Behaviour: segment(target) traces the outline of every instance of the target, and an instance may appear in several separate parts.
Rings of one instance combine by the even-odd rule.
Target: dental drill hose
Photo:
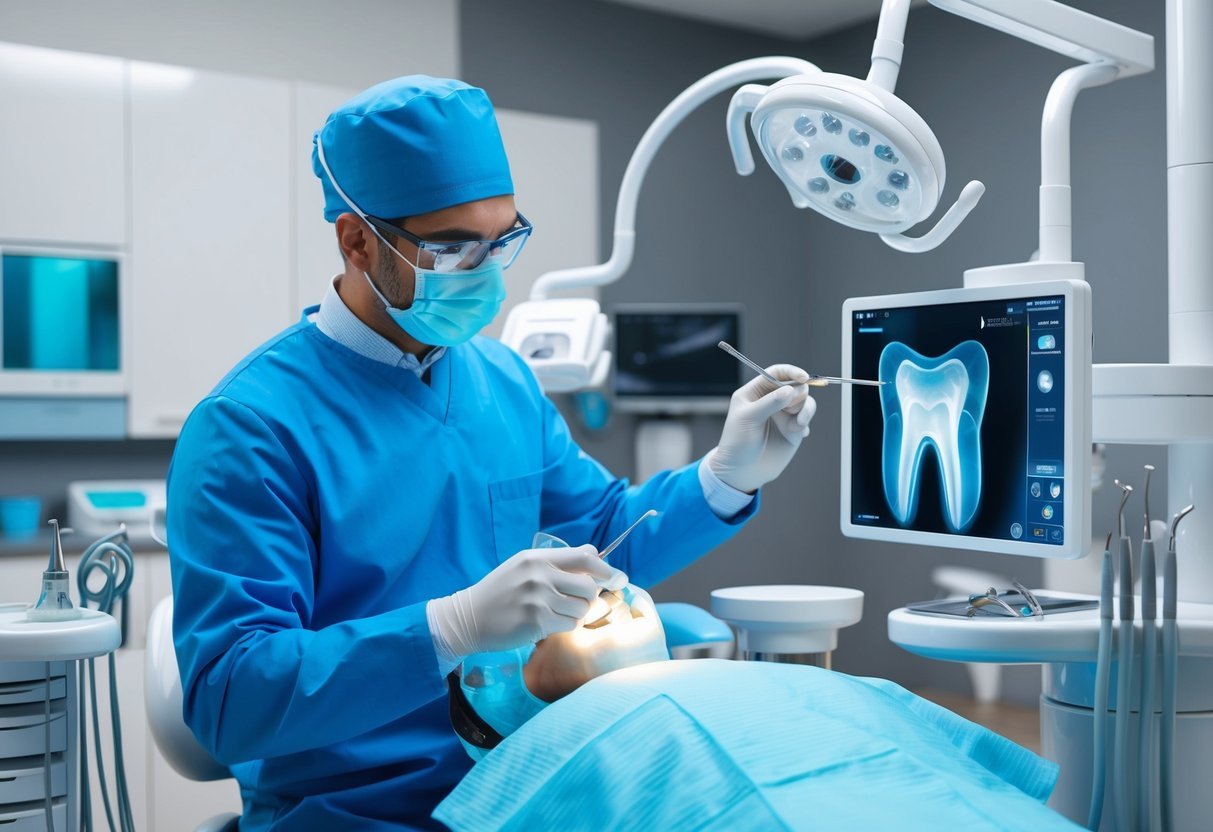
[[[1156,583],[1155,554],[1150,517],[1149,494],[1151,475],[1155,469],[1153,465],[1145,465],[1145,485],[1143,497],[1144,521],[1140,563],[1142,631],[1142,657],[1139,673],[1140,677],[1138,738],[1136,762],[1137,808],[1137,829],[1150,830],[1153,774],[1150,764],[1153,758],[1153,700],[1157,651],[1155,624],[1157,587]]]
[[[1172,775],[1176,710],[1177,665],[1178,658],[1177,605],[1177,573],[1176,536],[1179,522],[1195,508],[1189,505],[1174,514],[1167,551],[1163,564],[1163,580],[1164,584],[1162,611],[1163,624],[1162,641],[1162,694],[1160,728],[1160,792],[1161,827],[1164,832],[1173,832],[1175,819],[1173,782]]]
[[[1139,739],[1137,756],[1138,782],[1137,829],[1150,830],[1153,774],[1150,764],[1153,758],[1153,699],[1156,676],[1157,647],[1155,626],[1156,604],[1156,581],[1154,543],[1148,538],[1149,530],[1147,526],[1147,537],[1143,539],[1140,569],[1142,587],[1141,610],[1143,625],[1140,701],[1138,735]]]
[[[1100,588],[1100,625],[1097,658],[1093,717],[1094,745],[1093,786],[1087,826],[1088,830],[1098,830],[1101,821],[1104,801],[1106,770],[1107,708],[1111,658],[1114,577],[1110,544],[1112,536],[1109,532],[1103,555]]]
[[[1123,830],[1132,828],[1132,785],[1127,779],[1131,717],[1134,646],[1134,604],[1131,553],[1131,541],[1126,535],[1120,538],[1119,585],[1118,667],[1113,782],[1115,787],[1117,828]]]
[[[99,785],[109,829],[113,832],[134,832],[133,816],[125,772],[116,672],[115,652],[110,652],[108,656],[110,711],[114,748],[114,773],[117,809],[117,828],[111,805],[102,756],[95,663],[94,659],[87,659],[89,698],[85,697],[85,671],[80,672],[78,685],[81,731],[86,724],[86,705],[91,702],[93,732]],[[115,604],[122,603],[125,612],[125,600],[133,578],[133,556],[129,544],[126,528],[123,524],[117,531],[98,540],[88,547],[82,555],[77,573],[77,585],[81,608],[85,608],[91,600],[101,612],[113,615]],[[88,787],[87,742],[82,736],[80,744],[81,830],[93,830],[92,810]],[[97,590],[89,588],[89,579],[95,573],[103,575],[103,582]]]

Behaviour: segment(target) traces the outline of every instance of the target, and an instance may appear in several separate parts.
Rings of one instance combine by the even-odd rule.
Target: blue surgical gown
[[[305,318],[244,359],[193,411],[180,433],[168,477],[168,535],[175,602],[174,637],[183,682],[185,722],[215,758],[231,767],[245,799],[243,829],[441,829],[429,815],[471,765],[448,723],[447,699],[425,614],[425,601],[469,586],[520,549],[541,529],[574,543],[602,546],[649,507],[664,512],[634,533],[611,560],[641,586],[660,581],[728,538],[757,509],[757,502],[727,522],[708,508],[694,466],[658,475],[640,487],[630,487],[581,450],[519,356],[483,337],[454,348],[430,369],[429,385],[409,370],[369,360],[324,335]]]

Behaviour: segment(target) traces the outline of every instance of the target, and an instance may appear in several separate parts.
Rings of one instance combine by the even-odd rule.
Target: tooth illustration
[[[949,530],[962,532],[972,523],[980,502],[982,482],[980,431],[989,389],[989,357],[981,343],[969,340],[962,343],[940,356],[927,358],[899,341],[885,346],[879,361],[879,380],[891,382],[879,388],[884,424],[882,475],[885,497],[896,520],[903,526],[909,526],[917,516],[922,467],[927,449],[933,450],[942,483],[942,513]]]

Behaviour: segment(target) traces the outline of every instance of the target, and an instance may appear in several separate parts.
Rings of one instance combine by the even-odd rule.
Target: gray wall
[[[948,158],[947,205],[970,177],[987,184],[985,199],[952,240],[928,255],[896,254],[873,237],[793,209],[771,172],[762,169],[746,180],[733,174],[722,127],[727,95],[701,109],[674,133],[655,161],[640,197],[636,259],[628,275],[603,291],[603,304],[637,301],[742,301],[747,306],[746,350],[761,361],[790,360],[826,372],[840,365],[840,305],[850,296],[959,286],[964,268],[1026,259],[1036,246],[1040,118],[1047,89],[1067,59],[926,6],[911,13],[899,93],[933,126]],[[789,54],[811,60],[828,71],[865,75],[876,21],[803,44],[750,35],[598,2],[463,0],[462,52],[464,77],[487,88],[500,106],[598,119],[600,126],[603,245],[609,246],[618,182],[637,139],[660,109],[689,83],[727,62],[767,54]],[[886,676],[907,685],[966,689],[962,667],[920,659],[894,647],[886,637],[884,614],[908,601],[934,596],[929,573],[937,564],[960,563],[1012,575],[1031,585],[1042,578],[1039,561],[847,540],[838,532],[839,396],[829,388],[820,393],[811,437],[783,478],[764,491],[763,513],[730,543],[656,589],[655,598],[706,604],[710,590],[725,585],[798,582],[854,586],[867,592],[864,622],[842,633],[835,666],[848,672]],[[1095,291],[1096,362],[1166,361],[1164,77],[1160,71],[1082,94],[1073,127],[1074,249]],[[633,471],[633,419],[616,414],[606,432],[578,435],[586,449],[618,473]],[[1120,1],[1075,4],[1163,38],[1163,4]],[[1165,453],[1145,448],[1111,448],[1108,475],[1137,477],[1142,461],[1165,464]],[[1039,686],[1036,669],[1016,668],[1008,677],[1011,698],[1030,699]],[[721,420],[701,417],[694,424],[696,454],[715,444]],[[1096,496],[1095,528],[1109,528],[1111,497]]]

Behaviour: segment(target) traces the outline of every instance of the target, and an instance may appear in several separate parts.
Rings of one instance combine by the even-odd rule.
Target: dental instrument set
[[[1115,829],[1155,829],[1154,818],[1159,814],[1164,832],[1174,829],[1173,765],[1176,685],[1178,659],[1175,539],[1180,520],[1194,509],[1190,504],[1173,516],[1169,545],[1160,565],[1156,565],[1149,500],[1149,488],[1154,465],[1145,465],[1143,535],[1140,556],[1142,638],[1136,640],[1131,547],[1124,514],[1133,486],[1114,480],[1122,492],[1118,513],[1119,547],[1118,573],[1113,567],[1110,532],[1106,540],[1100,578],[1100,622],[1094,686],[1092,790],[1086,828],[1099,830],[1107,787],[1106,758],[1109,686],[1112,660],[1114,585],[1118,583],[1117,670],[1111,785]],[[1157,575],[1156,566],[1162,570],[1163,579],[1161,671],[1162,683],[1158,773],[1158,811],[1154,807],[1153,746],[1154,694],[1159,665]],[[1137,701],[1137,722],[1134,726],[1134,697]]]
[[[1181,520],[1194,510],[1194,505],[1189,504],[1174,515],[1166,554],[1163,560],[1162,651],[1162,693],[1160,729],[1160,796],[1161,824],[1163,832],[1170,832],[1174,828],[1175,810],[1172,772],[1176,711],[1176,692],[1178,661],[1176,544],[1178,526]]]
[[[886,381],[870,380],[831,376],[808,373],[808,381],[785,380],[777,379],[765,369],[747,357],[725,341],[720,341],[717,346],[774,384],[779,387],[794,386],[804,384],[813,387],[823,387],[833,384],[847,384],[879,387],[887,383]]]

